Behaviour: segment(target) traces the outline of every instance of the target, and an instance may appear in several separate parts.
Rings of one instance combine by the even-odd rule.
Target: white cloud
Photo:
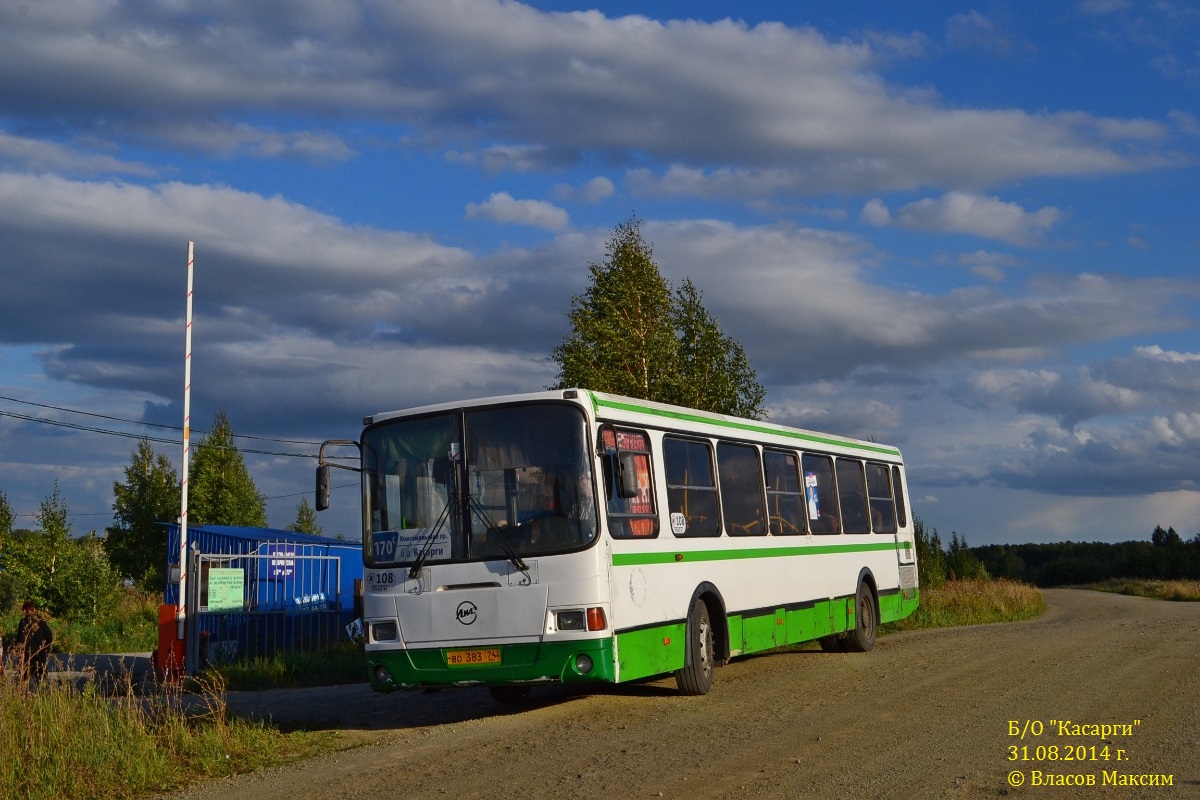
[[[873,198],[865,204],[860,214],[860,219],[869,224],[881,227],[891,224],[891,215],[889,210],[880,198]]]
[[[263,157],[345,160],[355,151],[321,126],[364,117],[401,131],[407,143],[504,170],[574,163],[591,154],[617,162],[649,161],[648,169],[703,169],[689,184],[707,193],[737,191],[741,185],[774,185],[777,191],[911,190],[921,186],[987,186],[1037,176],[1114,174],[1173,163],[1152,149],[1168,128],[1167,122],[1110,120],[1079,112],[1031,113],[1017,109],[955,109],[928,90],[887,85],[878,70],[895,53],[919,52],[920,37],[881,44],[877,34],[860,41],[829,38],[811,28],[768,23],[752,26],[730,20],[657,22],[637,15],[611,19],[596,11],[552,13],[501,0],[419,0],[373,7],[357,2],[273,4],[270,13],[246,14],[232,7],[211,9],[202,30],[184,16],[152,13],[142,6],[79,0],[71,14],[37,13],[0,27],[0,73],[27,91],[5,109],[9,119],[33,125],[71,117],[118,144],[151,140],[228,148]],[[256,119],[279,117],[300,122],[270,133],[212,123],[248,113]],[[661,191],[684,190],[688,184],[664,175]]]
[[[481,203],[468,203],[466,207],[466,215],[468,219],[485,219],[495,222],[528,225],[548,230],[562,230],[569,226],[570,220],[566,211],[546,201],[534,200],[517,200],[506,192],[497,192]]]
[[[558,199],[569,202],[575,202],[592,204],[597,203],[610,197],[615,193],[615,186],[609,178],[602,176],[598,176],[577,187],[573,187],[567,184],[557,184],[554,188],[555,195]]]
[[[327,437],[332,419],[351,429],[362,414],[426,401],[540,388],[554,379],[547,355],[565,332],[570,298],[587,285],[586,263],[602,258],[607,230],[565,230],[535,250],[507,249],[484,257],[439,244],[427,236],[347,224],[298,204],[221,187],[167,183],[149,187],[0,173],[0,237],[7,245],[0,267],[0,343],[37,348],[46,381],[147,398],[177,396],[185,245],[197,241],[195,415],[202,418],[224,403],[246,429]],[[1172,304],[1200,289],[1187,282],[1097,277],[1040,278],[1004,294],[992,287],[929,294],[892,289],[888,262],[858,237],[784,224],[748,228],[713,220],[644,221],[642,230],[671,282],[693,277],[724,330],[740,341],[768,386],[779,418],[898,443],[921,465],[923,486],[986,479],[1073,494],[1101,491],[1124,478],[1118,466],[1140,452],[1143,488],[1179,488],[1178,475],[1200,474],[1193,463],[1200,356],[1149,346],[1081,373],[1023,364],[1021,358],[1051,358],[1068,344],[1097,342],[1178,327]],[[1089,426],[1087,441],[1046,419],[1073,421],[1088,413],[1128,418],[1126,432]],[[1064,453],[1096,463],[1084,480],[1061,486]],[[954,378],[968,364],[989,369],[970,393]],[[1163,446],[1174,450],[1158,467],[1149,462]],[[1018,409],[1016,415],[996,415],[998,402]]]
[[[1034,244],[1041,240],[1047,232],[1063,218],[1062,212],[1051,205],[1034,212],[1025,211],[1019,204],[1002,201],[998,198],[953,190],[936,199],[928,198],[904,205],[893,216],[881,200],[872,198],[864,207],[861,216],[864,221],[879,226],[893,225],[907,229],[948,233],[964,233],[1020,245]]]
[[[949,46],[958,49],[965,49],[977,52],[983,51],[1002,56],[1011,53],[1018,45],[1011,34],[1003,29],[997,22],[975,10],[954,15],[948,19],[945,26],[946,40]]]
[[[1073,372],[1065,375],[1047,370],[995,369],[979,372],[972,381],[974,391],[992,400],[1002,399],[1013,404],[1018,410],[1049,414],[1059,418],[1066,427],[1074,427],[1081,421],[1102,415],[1122,414],[1144,408],[1149,400],[1138,388],[1118,385],[1092,375],[1086,368],[1079,368]]]
[[[963,253],[958,256],[957,263],[969,267],[972,274],[989,281],[996,282],[1004,280],[1007,276],[1006,270],[1020,266],[1021,261],[1015,257],[1007,254],[980,250],[969,253]]]
[[[13,165],[19,170],[28,170],[37,172],[50,171],[80,176],[91,176],[101,174],[112,174],[154,176],[158,171],[145,164],[123,161],[113,156],[83,151],[75,148],[43,140],[14,136],[0,130],[0,164],[7,163]]]
[[[164,141],[182,149],[229,156],[243,153],[258,158],[293,157],[315,162],[344,162],[357,155],[354,150],[335,134],[318,131],[275,131],[246,124],[229,124],[207,121],[187,121],[177,124],[162,124],[157,129],[149,128]]]

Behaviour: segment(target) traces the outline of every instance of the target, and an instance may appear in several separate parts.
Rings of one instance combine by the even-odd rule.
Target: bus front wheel
[[[680,692],[685,695],[703,695],[708,693],[712,686],[715,663],[716,639],[709,612],[705,601],[697,599],[689,612],[686,628],[686,636],[687,640],[684,666],[676,672],[676,680]]]

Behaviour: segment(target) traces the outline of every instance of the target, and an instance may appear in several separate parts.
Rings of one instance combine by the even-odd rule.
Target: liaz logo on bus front
[[[458,622],[464,625],[471,625],[476,621],[478,613],[476,605],[470,601],[464,601],[458,605],[456,612],[456,618]]]

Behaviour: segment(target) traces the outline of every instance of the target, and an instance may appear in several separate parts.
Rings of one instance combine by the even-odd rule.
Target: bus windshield
[[[563,404],[539,404],[469,410],[384,423],[364,433],[364,559],[371,566],[507,558],[519,564],[522,556],[543,555],[582,548],[595,540],[597,515],[584,416],[579,409]]]

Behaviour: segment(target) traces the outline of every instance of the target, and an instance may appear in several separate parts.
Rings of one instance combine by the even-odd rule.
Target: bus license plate
[[[497,665],[501,663],[501,652],[499,648],[487,648],[483,649],[471,649],[446,651],[447,667],[468,667],[484,665]]]

